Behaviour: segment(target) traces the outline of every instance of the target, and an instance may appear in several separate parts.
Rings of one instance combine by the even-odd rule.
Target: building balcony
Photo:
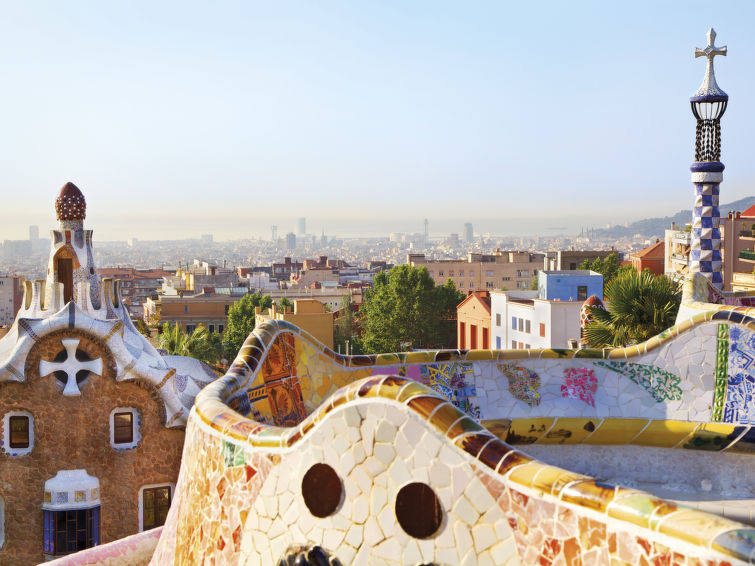
[[[755,289],[755,273],[745,273],[734,272],[732,275],[732,291],[749,291]]]
[[[740,239],[746,240],[750,240],[755,241],[755,235],[753,230],[749,230],[744,229],[740,230],[739,235]]]
[[[755,252],[751,251],[744,250],[739,252],[739,259],[740,259],[747,262],[754,263],[755,263]]]
[[[687,265],[689,262],[689,257],[688,255],[678,254],[671,254],[671,259],[673,262],[680,263]]]
[[[687,232],[678,232],[672,236],[672,242],[679,243],[689,244],[691,240],[691,233]]]

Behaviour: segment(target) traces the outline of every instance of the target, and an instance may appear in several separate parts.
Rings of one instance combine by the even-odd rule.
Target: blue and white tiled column
[[[719,288],[723,286],[723,272],[721,250],[721,241],[719,199],[719,186],[723,178],[724,165],[720,162],[698,162],[691,165],[692,181],[695,187],[695,201],[693,211],[693,218],[689,269],[690,273],[698,272],[705,276],[711,283]]]

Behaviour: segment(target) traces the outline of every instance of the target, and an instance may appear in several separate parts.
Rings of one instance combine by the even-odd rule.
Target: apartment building
[[[546,252],[543,269],[551,271],[575,270],[579,269],[580,265],[586,260],[591,262],[599,258],[603,260],[611,254],[622,255],[613,249],[609,250],[562,250]],[[617,259],[621,260],[621,256]]]
[[[23,284],[24,278],[16,275],[11,276],[4,276],[0,277],[0,326],[9,326],[13,324],[15,317],[21,306],[23,298]]]
[[[755,224],[755,205],[743,212],[731,211],[725,218],[721,218],[720,226],[723,269],[723,291],[736,291],[755,290]],[[665,232],[665,251],[664,274],[676,279],[684,278],[689,272],[689,255],[691,243],[691,232],[673,227]]]
[[[478,290],[509,289],[529,289],[539,270],[543,267],[545,255],[541,253],[521,252],[512,251],[506,252],[498,251],[492,254],[469,253],[466,260],[427,260],[424,254],[408,254],[406,263],[416,267],[425,266],[436,285],[442,285],[450,278],[457,288],[465,292]]]
[[[721,218],[724,275],[724,291],[750,291],[755,290],[755,205],[743,212],[730,212],[727,218]],[[724,234],[730,234],[729,239],[724,239]]]
[[[538,278],[538,291],[494,291],[490,292],[491,308],[491,332],[494,349],[567,348],[570,340],[578,340],[580,336],[580,310],[586,299],[593,295],[602,299],[603,278],[601,274],[590,271],[540,271]]]
[[[143,306],[147,299],[158,291],[162,287],[164,278],[171,276],[171,272],[161,269],[141,269],[116,267],[99,269],[101,277],[107,277],[121,281],[121,295],[124,305],[128,308],[131,318],[138,318],[143,316]]]
[[[245,289],[240,292],[217,293],[211,287],[202,292],[195,294],[171,295],[156,295],[147,299],[143,306],[143,319],[148,322],[159,317],[160,324],[166,323],[178,325],[183,331],[191,333],[201,324],[211,332],[223,333],[226,325],[230,307],[237,302],[247,294]]]

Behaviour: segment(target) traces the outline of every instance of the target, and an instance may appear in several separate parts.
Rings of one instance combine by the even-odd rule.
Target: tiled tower
[[[720,120],[726,109],[729,97],[716,83],[713,60],[716,55],[726,55],[727,48],[714,46],[716,34],[712,27],[707,34],[708,44],[705,49],[695,49],[695,57],[707,57],[707,69],[702,85],[690,99],[692,111],[697,121],[695,155],[695,162],[691,167],[693,183],[695,187],[695,202],[693,210],[691,247],[690,256],[690,273],[700,272],[714,285],[721,288],[723,284],[719,200],[719,186],[723,177],[724,164],[720,162]]]

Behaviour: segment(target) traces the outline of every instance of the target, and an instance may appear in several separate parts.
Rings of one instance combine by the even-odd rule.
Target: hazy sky
[[[60,186],[70,179],[82,189],[88,201],[88,224],[99,238],[189,236],[213,231],[217,238],[269,235],[269,224],[279,224],[280,234],[294,229],[294,217],[307,216],[309,232],[337,233],[339,217],[359,216],[367,228],[422,230],[422,218],[429,217],[432,231],[460,231],[465,220],[511,232],[507,219],[547,218],[530,226],[573,226],[577,215],[595,217],[595,225],[669,214],[692,205],[689,165],[693,159],[694,123],[687,99],[701,84],[706,64],[693,58],[693,48],[705,46],[705,33],[712,24],[730,55],[716,58],[717,80],[731,98],[723,123],[724,203],[755,193],[755,32],[755,2],[602,2],[303,1],[299,2],[36,2],[0,1],[0,239],[26,237],[26,225],[39,224],[43,233],[54,224],[52,202]]]

